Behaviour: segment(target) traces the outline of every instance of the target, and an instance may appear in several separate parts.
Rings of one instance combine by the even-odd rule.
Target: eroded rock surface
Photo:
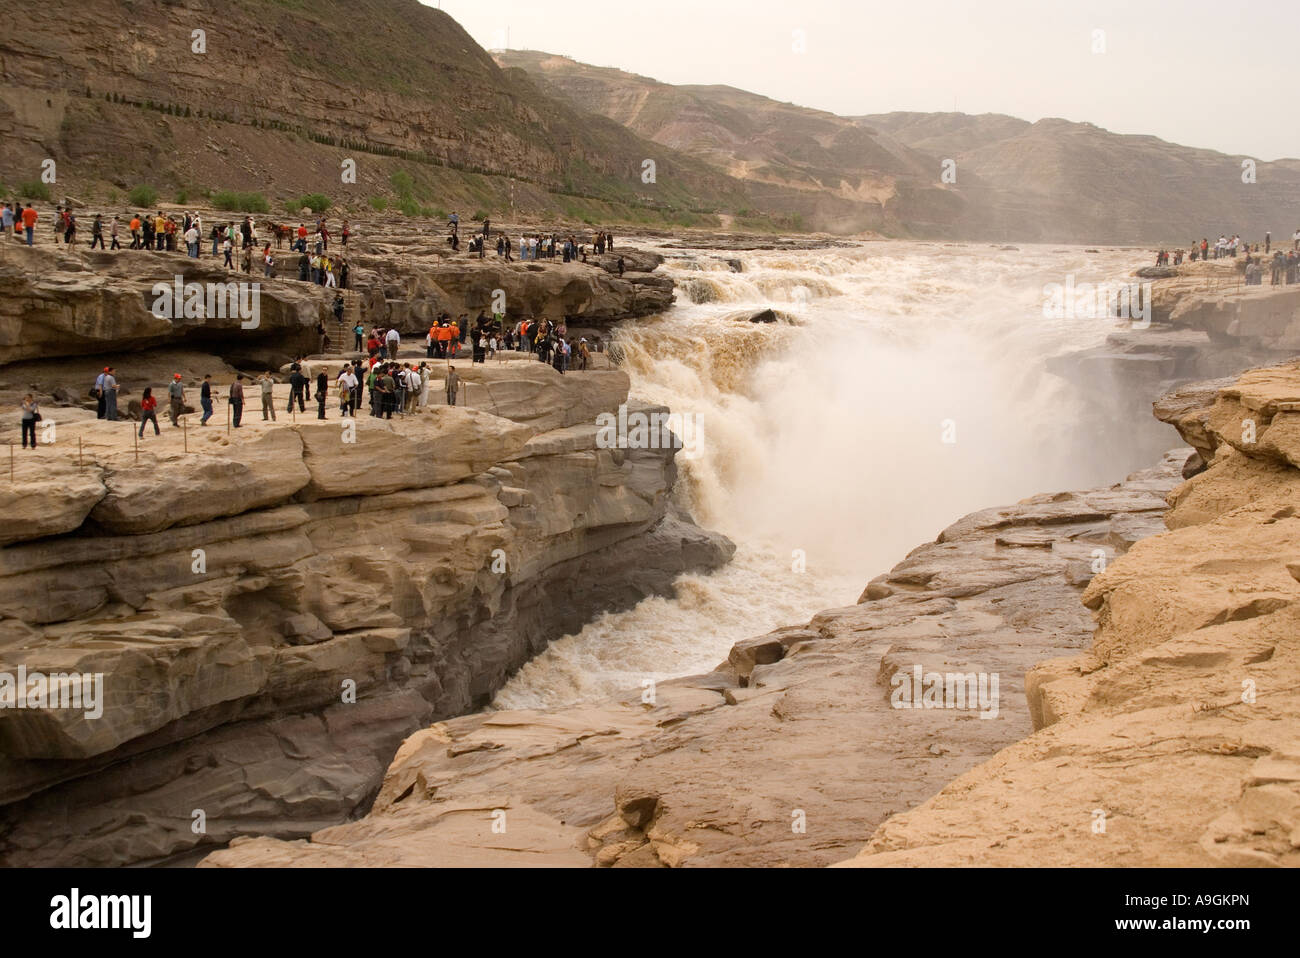
[[[1206,396],[1199,409],[1184,396],[1164,405],[1170,418],[1209,461],[1208,469],[1171,491],[1166,533],[1143,540],[1091,582],[1083,597],[1098,619],[1095,640],[1082,655],[1043,662],[1026,680],[1037,732],[957,779],[926,803],[884,823],[852,865],[1140,865],[1183,866],[1300,865],[1300,560],[1300,365],[1293,363],[1251,371]]]
[[[670,590],[679,572],[717,567],[731,555],[730,542],[700,529],[670,506],[675,450],[599,448],[595,416],[627,400],[628,380],[619,370],[562,376],[541,363],[516,363],[480,373],[502,396],[496,410],[435,405],[400,420],[299,418],[264,423],[251,410],[240,430],[163,427],[135,450],[134,424],[81,419],[60,423],[57,443],[18,456],[0,520],[0,673],[103,674],[102,715],[83,709],[0,709],[0,859],[7,864],[105,865],[168,859],[245,834],[304,835],[365,810],[399,741],[425,724],[482,706],[510,674],[554,638],[582,627],[592,616]]]
[[[487,712],[441,722],[408,738],[393,763],[372,811],[361,821],[325,829],[305,840],[241,839],[204,860],[206,865],[447,865],[533,864],[614,866],[821,865],[844,859],[886,816],[911,806],[1033,728],[1023,692],[1023,674],[1042,658],[1084,648],[1092,636],[1090,617],[1078,599],[1096,569],[1154,531],[1189,449],[1113,488],[1038,497],[965,517],[869,586],[859,605],[821,613],[808,623],[739,643],[714,673],[660,684],[649,703],[639,688],[624,701],[549,711],[522,710]],[[895,708],[896,674],[911,676],[918,666],[923,673],[998,675],[997,700],[965,708]]]

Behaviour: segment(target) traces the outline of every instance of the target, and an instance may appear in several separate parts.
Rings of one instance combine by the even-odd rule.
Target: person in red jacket
[[[38,217],[36,210],[32,208],[31,204],[27,203],[25,208],[22,212],[21,219],[25,233],[26,242],[29,247],[34,245],[34,230]]]
[[[151,421],[156,435],[160,435],[160,431],[156,413],[157,401],[153,396],[151,387],[146,387],[143,392],[141,400],[141,413],[139,435],[142,439],[144,435],[145,425]]]

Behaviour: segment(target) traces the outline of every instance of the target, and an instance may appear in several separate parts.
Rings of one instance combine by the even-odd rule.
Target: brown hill
[[[750,184],[756,203],[795,211],[813,228],[848,232],[873,228],[895,233],[931,233],[944,230],[961,212],[961,202],[938,183],[938,162],[887,134],[874,132],[847,118],[780,102],[728,86],[675,86],[615,69],[596,67],[541,51],[495,51],[497,63],[526,70],[544,90],[580,109],[616,121],[644,138],[699,158]]]
[[[413,212],[529,211],[595,221],[692,221],[691,212],[740,210],[750,205],[743,185],[701,162],[642,140],[618,124],[579,112],[540,93],[521,71],[502,71],[449,15],[411,0],[249,0],[166,2],[162,0],[53,0],[40,6],[15,7],[0,42],[4,86],[0,93],[0,179],[12,189],[38,179],[45,159],[58,163],[53,195],[109,195],[146,183],[164,196],[250,190],[282,198],[320,191],[337,203],[401,201]],[[644,159],[657,163],[655,183],[641,182]],[[342,163],[356,161],[356,184],[343,183]],[[206,52],[195,52],[196,30],[203,30]]]

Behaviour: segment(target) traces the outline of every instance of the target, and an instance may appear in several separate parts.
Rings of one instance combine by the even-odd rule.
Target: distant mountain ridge
[[[527,70],[546,90],[578,107],[616,120],[642,136],[700,158],[750,183],[822,189],[840,198],[879,199],[886,223],[897,222],[910,234],[986,240],[1100,243],[1187,243],[1208,233],[1238,232],[1254,240],[1270,229],[1276,237],[1300,226],[1300,159],[1255,164],[1255,183],[1243,183],[1243,157],[1172,144],[1152,136],[1114,134],[1088,123],[1046,118],[1035,123],[1000,114],[904,113],[843,117],[720,86],[677,86],[536,51],[495,51],[497,62]],[[956,183],[941,183],[944,160],[953,160]]]

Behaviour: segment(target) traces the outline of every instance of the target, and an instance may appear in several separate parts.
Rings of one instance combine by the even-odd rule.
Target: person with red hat
[[[118,384],[113,373],[113,367],[108,366],[97,380],[99,386],[104,413],[103,418],[108,421],[118,421],[117,406],[117,400]]]
[[[104,387],[104,380],[111,372],[111,367],[106,366],[103,370],[97,377],[91,391],[97,400],[97,419],[103,420],[106,416],[106,391]]]
[[[169,398],[169,412],[171,423],[174,427],[179,427],[178,417],[183,413],[185,397],[181,373],[175,373],[168,390]]]

